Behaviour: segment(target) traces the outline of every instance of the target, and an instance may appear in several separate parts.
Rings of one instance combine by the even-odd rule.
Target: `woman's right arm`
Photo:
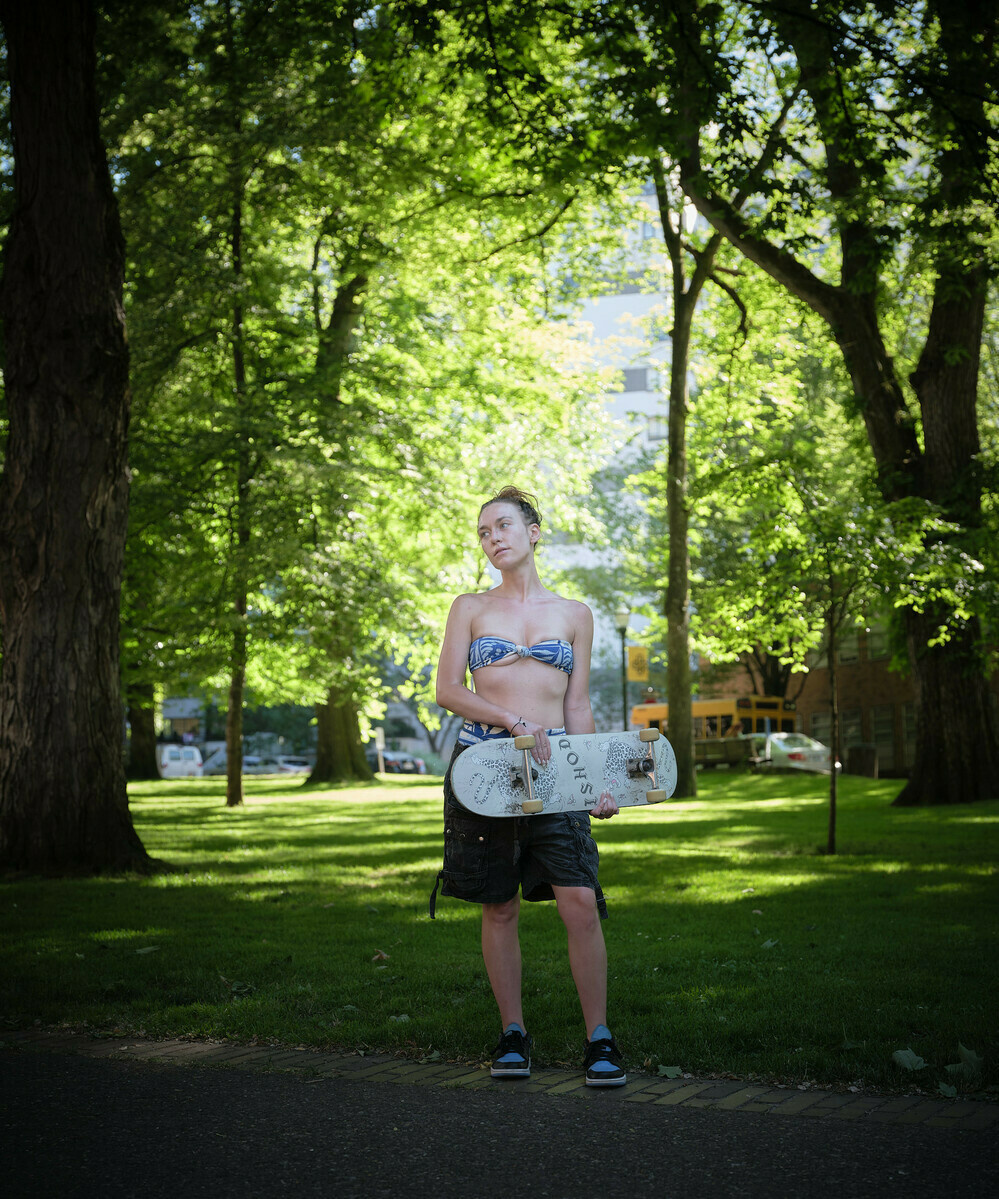
[[[437,669],[436,698],[438,705],[466,719],[509,729],[518,723],[521,714],[510,712],[492,703],[473,691],[466,685],[468,652],[470,647],[473,597],[464,594],[453,602],[448,618]]]

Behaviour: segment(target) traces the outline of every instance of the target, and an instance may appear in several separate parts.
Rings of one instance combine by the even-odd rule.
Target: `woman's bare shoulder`
[[[451,613],[454,617],[471,619],[488,605],[489,592],[477,592],[473,593],[464,593],[457,596],[453,601],[451,607]]]
[[[581,630],[591,630],[593,625],[592,613],[588,605],[581,601],[564,597],[559,597],[560,606],[570,621],[574,629]]]

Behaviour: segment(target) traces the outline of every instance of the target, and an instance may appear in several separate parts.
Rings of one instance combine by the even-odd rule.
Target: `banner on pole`
[[[647,682],[649,678],[649,672],[648,649],[643,646],[628,646],[627,651],[627,680],[634,682]]]

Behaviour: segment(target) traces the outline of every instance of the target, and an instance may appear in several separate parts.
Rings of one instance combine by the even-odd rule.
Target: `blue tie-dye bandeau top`
[[[505,638],[487,635],[473,639],[469,648],[468,663],[470,672],[474,674],[480,668],[491,665],[501,665],[529,657],[571,674],[573,667],[573,651],[570,643],[561,639],[547,639],[530,646],[519,645]]]

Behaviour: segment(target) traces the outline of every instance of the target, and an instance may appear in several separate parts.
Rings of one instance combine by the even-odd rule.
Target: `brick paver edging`
[[[493,1080],[485,1067],[449,1062],[421,1062],[384,1055],[340,1055],[304,1048],[249,1046],[215,1042],[92,1036],[40,1028],[7,1033],[0,1037],[0,1047],[65,1052],[89,1057],[159,1062],[174,1065],[211,1065],[236,1069],[290,1071],[304,1076],[304,1082],[319,1082],[324,1079],[367,1080],[411,1086],[433,1086],[465,1090],[487,1087],[572,1096],[597,1102],[630,1102],[671,1107],[693,1107],[768,1113],[777,1116],[875,1122],[883,1124],[916,1124],[967,1131],[983,1130],[999,1124],[999,1103],[977,1100],[844,1093],[814,1088],[799,1090],[727,1080],[663,1079],[643,1074],[632,1074],[625,1086],[616,1088],[586,1088],[581,1071],[534,1069],[528,1080]]]

